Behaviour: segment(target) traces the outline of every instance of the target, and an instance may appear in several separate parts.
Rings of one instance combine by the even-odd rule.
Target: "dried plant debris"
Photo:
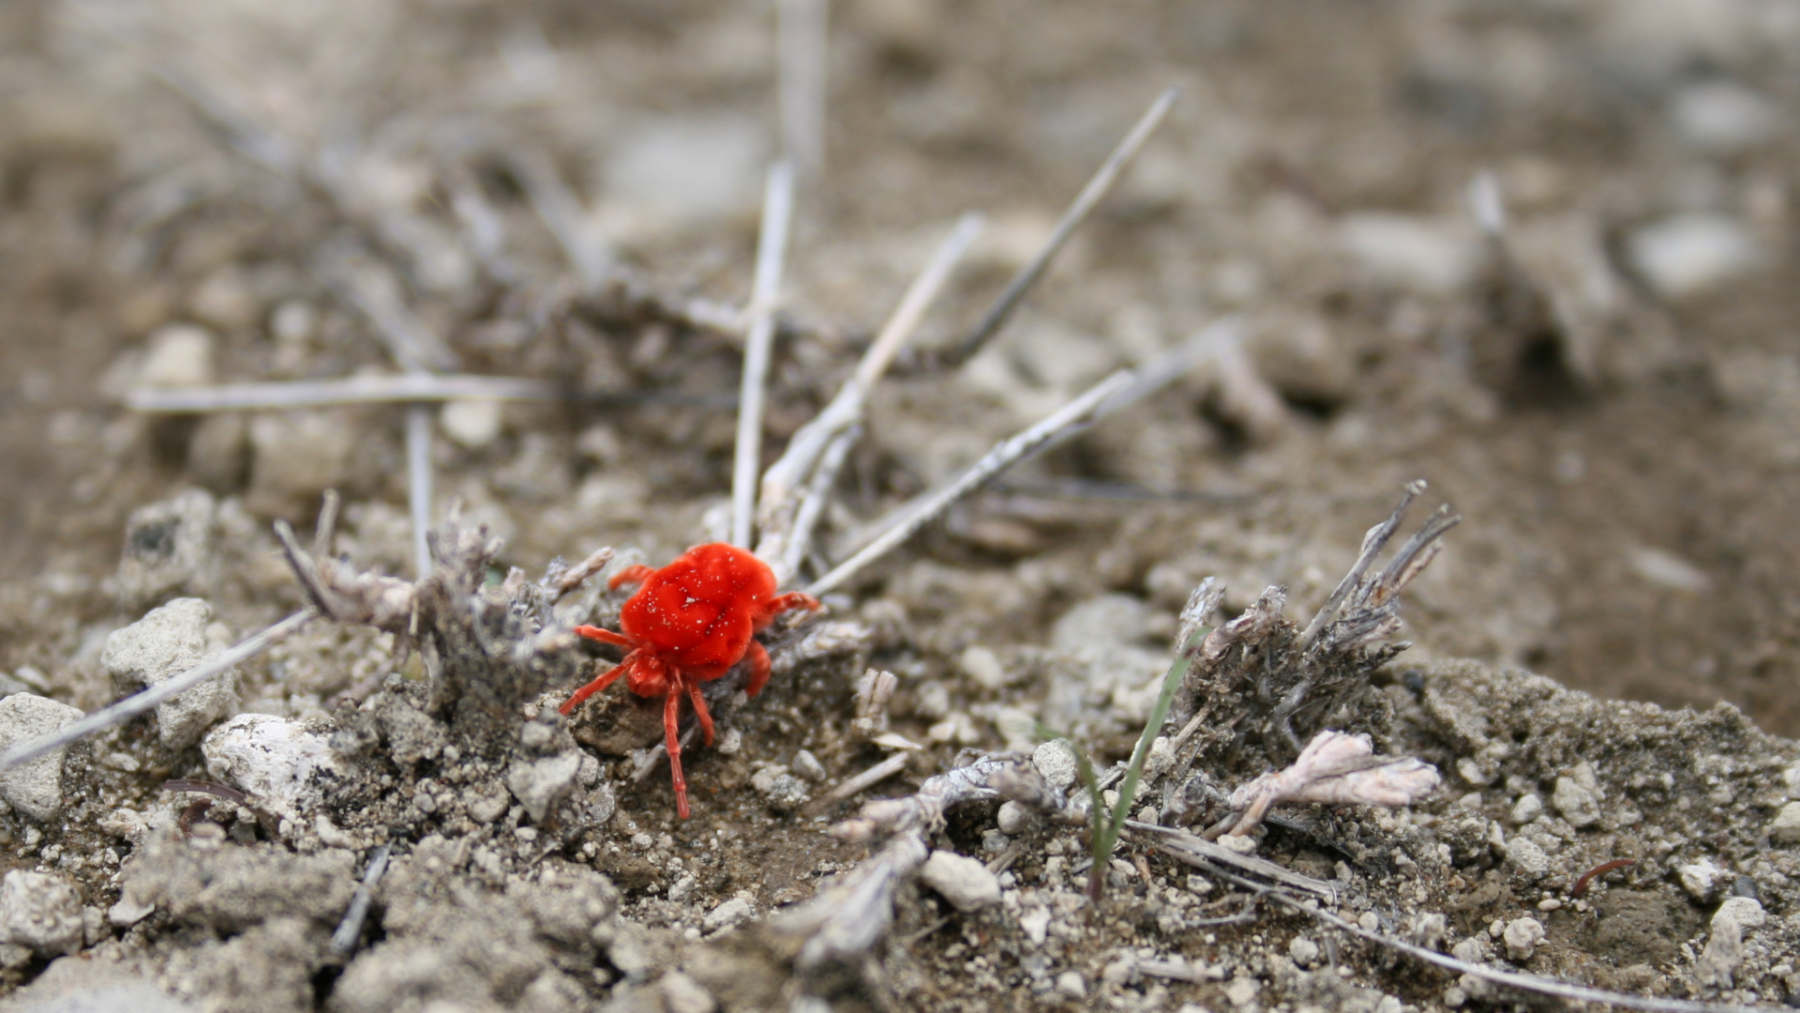
[[[1212,631],[1190,654],[1190,665],[1175,701],[1176,720],[1185,722],[1204,712],[1196,737],[1205,756],[1239,771],[1259,753],[1282,763],[1300,754],[1302,741],[1344,715],[1352,727],[1373,725],[1379,712],[1357,706],[1373,699],[1370,675],[1410,645],[1387,641],[1399,628],[1400,593],[1436,556],[1442,536],[1461,519],[1441,506],[1378,572],[1369,571],[1398,528],[1408,506],[1426,486],[1415,481],[1387,520],[1369,530],[1355,564],[1304,630],[1285,617],[1286,589],[1269,586],[1243,614]]]

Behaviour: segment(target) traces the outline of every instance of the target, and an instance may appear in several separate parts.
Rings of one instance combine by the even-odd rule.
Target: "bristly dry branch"
[[[1409,483],[1398,506],[1384,522],[1368,531],[1356,562],[1304,632],[1285,616],[1286,589],[1270,586],[1243,614],[1212,631],[1197,649],[1177,700],[1177,718],[1184,721],[1194,716],[1202,700],[1220,701],[1238,713],[1212,712],[1211,723],[1230,732],[1199,731],[1211,741],[1202,749],[1229,743],[1236,759],[1253,770],[1271,761],[1285,765],[1300,754],[1302,743],[1368,690],[1370,674],[1409,645],[1388,640],[1400,627],[1400,593],[1434,558],[1443,537],[1461,519],[1442,507],[1398,550],[1383,569],[1370,575],[1376,559],[1398,528],[1408,506],[1425,488],[1424,482]],[[1242,753],[1242,745],[1258,744],[1268,759],[1259,761]]]

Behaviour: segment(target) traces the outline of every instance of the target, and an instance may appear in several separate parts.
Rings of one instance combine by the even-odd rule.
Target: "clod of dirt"
[[[272,845],[227,846],[202,838],[187,840],[152,834],[123,871],[124,897],[139,905],[152,904],[178,921],[228,935],[273,919],[296,918],[310,921],[326,936],[342,915],[356,889],[357,856],[343,849],[327,848],[310,855],[294,854]]]
[[[194,489],[132,511],[127,525],[124,550],[117,573],[117,595],[123,604],[140,607],[176,592],[202,593],[209,589],[217,573],[212,537],[218,507],[212,495],[202,490]]]
[[[68,747],[64,746],[19,766],[0,773],[0,797],[13,807],[41,821],[52,820],[61,810],[65,801],[62,783],[63,763]],[[57,701],[27,693],[16,693],[0,701],[0,750],[61,730],[83,716],[83,711]]]
[[[153,686],[193,668],[226,645],[213,643],[209,633],[214,611],[205,600],[182,597],[150,612],[143,619],[109,635],[100,659],[121,693]],[[238,704],[236,671],[227,670],[156,706],[160,740],[166,749],[180,749],[194,744],[209,727],[235,711]]]
[[[73,886],[63,879],[53,875],[15,869],[8,872],[0,883],[0,941],[27,947],[42,957],[73,953],[81,947],[84,934],[83,914],[79,894]]]

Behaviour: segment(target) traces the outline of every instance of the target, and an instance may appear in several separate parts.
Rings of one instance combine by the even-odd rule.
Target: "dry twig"
[[[778,302],[793,202],[793,170],[787,162],[778,162],[769,169],[766,187],[745,350],[733,469],[731,543],[748,548],[752,545],[767,375],[775,332],[775,313]]]

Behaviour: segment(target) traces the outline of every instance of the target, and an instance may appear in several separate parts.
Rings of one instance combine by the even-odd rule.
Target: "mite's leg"
[[[815,612],[823,606],[816,598],[802,592],[792,592],[771,598],[760,611],[754,622],[755,628],[761,629],[777,616],[786,611],[803,608]]]
[[[687,787],[680,762],[681,750],[679,739],[679,708],[681,696],[679,684],[671,686],[665,698],[665,709],[664,720],[666,736],[666,747],[671,765],[673,785],[676,798],[678,816],[682,819],[689,819],[690,812],[686,791]]]
[[[558,708],[560,713],[567,716],[581,703],[591,696],[605,689],[635,666],[634,657],[628,656],[622,663],[613,667],[575,692],[567,701]]]
[[[770,673],[771,663],[766,650],[760,642],[752,639],[746,653],[746,659],[752,667],[745,687],[747,697],[755,697],[767,683]]]
[[[635,647],[634,643],[628,638],[621,634],[601,628],[588,625],[582,625],[576,627],[574,632],[583,637],[604,643],[627,648]]]
[[[702,694],[699,680],[685,677],[683,680],[696,713],[697,719],[702,731],[705,745],[712,746],[715,738],[713,721],[706,703]]]
[[[637,564],[623,568],[614,574],[608,581],[608,590],[617,590],[622,584],[631,583],[641,583],[655,572],[651,567],[643,564]]]

